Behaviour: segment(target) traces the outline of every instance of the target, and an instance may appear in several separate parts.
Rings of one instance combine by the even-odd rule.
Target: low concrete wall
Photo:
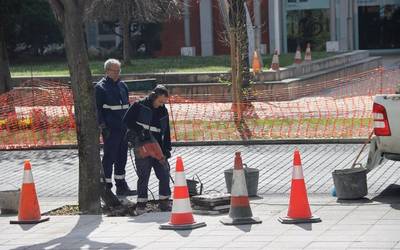
[[[379,57],[370,57],[359,62],[355,62],[337,67],[320,71],[318,73],[310,74],[301,77],[288,79],[279,81],[268,81],[255,83],[252,88],[256,92],[265,92],[266,90],[270,93],[275,93],[275,94],[267,97],[272,101],[281,101],[290,100],[316,93],[320,91],[321,87],[319,83],[330,81],[339,78],[352,75],[374,69],[382,65],[382,59]],[[218,83],[199,83],[197,84],[166,84],[172,95],[188,96],[193,99],[201,100],[222,101],[231,101],[231,89],[228,84]],[[307,88],[302,89],[301,86],[307,86]]]
[[[267,90],[275,95],[271,95],[268,99],[280,101],[293,99],[312,94],[321,90],[316,85],[313,89],[313,84],[328,81],[334,79],[352,75],[382,66],[382,59],[379,57],[369,57],[369,51],[354,51],[324,59],[316,60],[310,63],[305,63],[298,65],[293,65],[283,69],[279,72],[271,71],[264,72],[258,75],[253,86],[253,90],[263,92]],[[230,74],[222,72],[213,72],[211,73],[177,73],[133,74],[121,76],[125,80],[133,80],[149,78],[155,78],[156,81],[166,83],[172,95],[176,95],[187,96],[193,99],[219,101],[231,101],[231,89],[229,85],[225,83],[221,83],[221,79],[229,79]],[[35,77],[35,79],[43,79],[53,81],[68,82],[70,77]],[[30,77],[13,78],[17,86],[23,81],[30,79]],[[299,87],[308,85],[307,91],[302,90],[299,92]],[[93,78],[98,79],[103,76],[98,75]]]
[[[304,63],[300,65],[293,65],[283,68],[278,72],[269,70],[261,73],[258,77],[258,81],[274,81],[301,76],[302,75],[308,74],[332,68],[359,61],[368,58],[370,52],[361,50],[346,53],[323,59],[316,60],[309,63]],[[150,78],[155,78],[158,82],[166,84],[181,84],[204,83],[218,83],[222,80],[230,79],[230,72],[206,72],[202,73],[190,72],[179,73],[173,72],[166,72],[164,73],[149,73],[127,74],[120,75],[123,80],[134,80]],[[53,81],[70,82],[70,77],[48,76],[45,77],[33,77],[36,79],[41,79]],[[16,87],[22,82],[30,79],[30,77],[14,77],[13,80]],[[103,75],[94,75],[93,78],[96,81],[100,79]]]

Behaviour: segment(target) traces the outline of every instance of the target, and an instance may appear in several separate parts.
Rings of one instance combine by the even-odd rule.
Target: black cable
[[[132,149],[130,148],[128,148],[129,153],[131,161],[133,167],[135,172],[136,172],[136,173],[139,178],[138,173],[138,172],[135,164],[133,158],[132,153]],[[153,199],[153,201],[155,201],[155,197],[153,193],[149,188],[148,186],[147,189],[150,192]]]
[[[170,165],[167,159],[165,161],[167,166],[166,166],[168,169],[168,174],[170,179],[173,184],[175,184],[175,183],[170,173]]]

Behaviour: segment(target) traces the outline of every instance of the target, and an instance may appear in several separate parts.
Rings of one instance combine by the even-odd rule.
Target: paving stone
[[[267,245],[264,249],[301,249],[305,247],[310,244],[311,241],[307,241],[305,240],[303,241],[274,241]]]
[[[270,243],[270,242],[257,241],[255,242],[241,242],[233,241],[235,242],[231,242],[224,246],[223,249],[261,249]]]
[[[161,249],[165,250],[172,249],[170,250],[179,249],[183,244],[184,246],[184,242],[153,242],[148,244],[143,247],[142,247],[139,249],[148,250]]]
[[[201,238],[188,243],[186,243],[181,247],[186,248],[195,247],[208,248],[220,248],[224,246],[227,243],[231,241],[231,239],[227,240],[229,239],[222,240],[207,238]]]
[[[305,249],[343,249],[347,249],[348,247],[352,242],[348,241],[350,242],[342,241],[343,242],[337,241],[323,241],[319,242],[311,242]]]
[[[396,245],[397,241],[387,241],[383,242],[375,241],[356,241],[358,242],[353,242],[350,246],[350,248],[356,248],[361,249],[359,248],[366,249],[364,248],[375,249],[390,249],[394,247]]]
[[[395,241],[400,239],[399,232],[400,231],[396,231],[390,230],[391,231],[385,230],[368,230],[366,233],[361,236],[358,240],[363,241]]]

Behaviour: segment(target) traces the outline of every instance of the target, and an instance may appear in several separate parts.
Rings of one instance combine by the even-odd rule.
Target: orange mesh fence
[[[371,110],[374,95],[382,93],[387,94],[395,93],[396,88],[400,83],[400,69],[385,69],[379,68],[365,72],[328,81],[281,85],[277,87],[254,86],[246,101],[238,106],[232,104],[229,92],[198,95],[172,95],[168,107],[170,114],[171,133],[173,141],[241,140],[245,138],[255,140],[301,138],[357,138],[368,137],[373,125]],[[76,138],[72,91],[68,85],[58,82],[52,82],[40,80],[29,80],[6,94],[0,95],[0,149],[50,147],[56,145],[76,145]],[[132,102],[141,96],[137,95],[129,96]]]
[[[65,84],[40,80],[30,80],[15,88],[7,93],[0,96],[0,149],[17,148],[26,148],[67,144],[76,143],[74,114],[73,113],[73,101],[71,89]]]

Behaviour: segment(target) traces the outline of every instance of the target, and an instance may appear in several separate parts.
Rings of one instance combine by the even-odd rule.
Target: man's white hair
[[[121,64],[119,60],[111,58],[111,59],[106,60],[104,64],[104,70],[107,71],[110,67],[112,65],[116,65],[121,66]]]

